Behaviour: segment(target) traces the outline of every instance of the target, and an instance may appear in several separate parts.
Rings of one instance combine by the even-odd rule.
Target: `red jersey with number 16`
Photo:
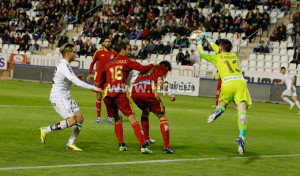
[[[97,61],[96,71],[94,80],[97,81],[101,80],[100,79],[100,76],[102,71],[107,63],[111,61],[115,56],[116,58],[117,53],[113,50],[105,51],[104,48],[103,48],[96,51],[93,57],[93,60],[90,65],[89,74],[93,74],[92,73],[94,66],[94,65]]]
[[[137,70],[141,72],[142,73],[144,73],[150,70],[153,66],[152,64],[145,66],[144,66],[137,62],[132,61],[129,57],[121,56],[122,55],[117,55],[117,57],[116,57],[108,63],[107,64],[102,72],[100,79],[100,86],[104,86],[104,90],[105,96],[111,97],[122,96],[126,96],[126,84],[128,76],[131,70]]]

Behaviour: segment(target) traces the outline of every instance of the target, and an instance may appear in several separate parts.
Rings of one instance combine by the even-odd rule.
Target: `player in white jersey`
[[[80,80],[83,79],[83,75],[81,74],[77,76],[74,73],[70,65],[71,61],[75,60],[76,53],[74,49],[74,44],[64,44],[60,49],[63,59],[59,60],[54,74],[53,83],[51,91],[49,100],[51,101],[52,105],[56,111],[64,120],[52,125],[45,127],[40,127],[41,137],[41,142],[45,144],[47,134],[53,131],[60,130],[70,127],[72,127],[72,132],[68,142],[65,148],[72,150],[80,151],[83,149],[78,148],[74,143],[81,129],[82,124],[84,119],[82,114],[78,106],[75,101],[71,98],[70,91],[71,85],[74,84],[77,86],[87,89],[91,89],[97,92],[103,92],[100,88],[90,85]]]
[[[295,83],[295,76],[293,75],[288,74],[285,67],[281,67],[280,71],[283,75],[282,81],[280,82],[275,83],[275,86],[285,84],[287,88],[286,91],[285,89],[281,95],[282,100],[290,104],[290,109],[292,109],[296,103],[296,105],[300,111],[300,104],[297,98]],[[292,101],[288,98],[289,97],[291,97]]]

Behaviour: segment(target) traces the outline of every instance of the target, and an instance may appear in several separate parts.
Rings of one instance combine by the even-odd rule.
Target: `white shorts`
[[[283,93],[283,95],[291,97],[292,96],[297,96],[296,91],[294,91],[286,89],[287,90],[283,91],[282,95]]]
[[[77,104],[73,99],[69,98],[65,99],[61,98],[55,98],[50,100],[53,107],[56,111],[62,118],[66,119],[75,115],[74,112],[78,111],[80,110]]]

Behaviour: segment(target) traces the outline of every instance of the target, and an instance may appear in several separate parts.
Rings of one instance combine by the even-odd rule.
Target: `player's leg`
[[[74,117],[76,121],[75,125],[73,126],[72,127],[72,131],[70,137],[66,146],[66,148],[72,150],[80,151],[83,149],[78,148],[74,143],[81,130],[82,124],[84,120],[84,118],[81,112],[78,110],[79,111],[75,111],[75,117]]]
[[[74,126],[76,123],[75,115],[73,109],[72,111],[71,102],[72,99],[54,99],[56,100],[52,100],[51,102],[53,106],[56,111],[64,120],[46,127],[42,127],[40,128],[41,136],[41,142],[44,143],[46,142],[46,138],[47,134],[53,131],[62,130],[66,128]]]
[[[215,112],[213,112],[209,117],[208,116],[207,123],[211,123],[216,120],[219,116],[221,116],[222,113],[225,112],[227,105],[227,103],[223,101],[220,101],[218,104],[218,105]]]
[[[102,93],[96,93],[96,102],[95,106],[96,104],[97,119],[97,123],[102,124],[103,122],[101,116],[101,107]]]
[[[237,106],[238,114],[238,121],[239,131],[239,135],[236,141],[239,147],[238,146],[238,151],[240,155],[243,155],[244,153],[244,146],[245,136],[247,125],[246,115],[247,103],[243,101],[244,102],[240,102]]]
[[[128,150],[124,141],[123,134],[122,118],[120,117],[122,117],[120,113],[116,112],[115,114],[114,112],[115,128],[115,133],[118,140],[119,146],[119,151],[126,151]]]
[[[164,147],[163,152],[165,154],[173,154],[173,152],[171,148],[170,149],[169,140],[169,126],[167,118],[166,113],[164,110],[163,112],[155,113],[155,115],[159,118],[160,122],[160,128],[164,143]]]
[[[144,137],[146,141],[150,141],[149,132],[149,111],[148,109],[144,109],[143,111],[142,109],[141,122],[142,129],[144,133]]]
[[[300,102],[298,101],[296,91],[292,96],[291,98],[296,106],[297,106],[300,111]]]
[[[285,90],[281,95],[281,99],[286,102],[290,104],[290,108],[291,110],[294,106],[295,104],[286,96],[291,96],[291,91],[289,90]]]

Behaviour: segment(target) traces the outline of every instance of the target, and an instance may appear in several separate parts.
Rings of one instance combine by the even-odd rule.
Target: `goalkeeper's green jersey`
[[[235,53],[226,52],[224,53],[219,53],[219,46],[214,43],[211,44],[211,45],[213,49],[217,54],[218,55],[209,55],[205,54],[202,45],[198,46],[198,50],[200,57],[208,61],[213,63],[217,68],[221,78],[223,82],[226,82],[232,80],[240,79],[244,79],[240,68],[238,58]]]

